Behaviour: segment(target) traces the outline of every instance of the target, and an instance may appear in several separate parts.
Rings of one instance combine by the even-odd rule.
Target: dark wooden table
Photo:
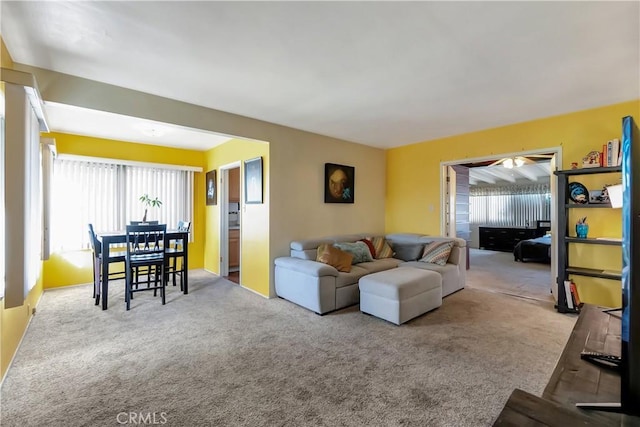
[[[567,407],[536,396],[519,389],[515,389],[506,404],[493,426],[507,427],[546,427],[551,426],[574,427],[602,427],[603,425],[599,420],[593,419],[588,415],[577,413]]]
[[[640,418],[612,412],[578,409],[575,403],[614,403],[620,401],[621,382],[619,372],[597,366],[580,358],[582,350],[606,353],[619,356],[621,349],[620,339],[621,325],[619,312],[604,313],[601,308],[585,304],[568,341],[541,398],[516,389],[513,393],[493,426],[556,426],[560,427],[579,426],[640,426]]]
[[[102,233],[97,236],[102,244],[102,279],[100,296],[102,300],[102,309],[106,310],[108,306],[108,282],[109,264],[116,261],[109,257],[111,245],[122,245],[126,243],[126,232],[116,232],[114,233]],[[188,263],[188,241],[189,231],[167,230],[166,237],[171,240],[182,239],[184,251],[184,258],[183,262],[187,271]],[[188,272],[183,275],[183,293],[188,295]]]

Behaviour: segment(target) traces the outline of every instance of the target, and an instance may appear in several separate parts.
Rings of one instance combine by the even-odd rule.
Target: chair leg
[[[94,282],[93,297],[95,301],[95,305],[99,305],[100,301],[100,297],[101,275],[101,263],[99,258],[94,257],[93,269],[94,271]]]
[[[173,286],[176,286],[176,281],[177,263],[177,258],[173,256],[172,261],[173,263],[172,268],[173,282]]]
[[[165,305],[166,302],[165,297],[165,291],[166,287],[163,281],[161,288],[160,286],[160,292],[162,301],[162,305]],[[163,264],[160,268],[161,270],[161,277],[163,277],[164,279],[165,273],[165,268]]]
[[[153,266],[154,272],[154,297],[158,296],[157,295],[158,285],[158,266],[156,265]],[[149,277],[151,276],[148,276],[148,283],[147,287],[149,288],[150,286],[149,281]],[[151,265],[149,268],[149,275],[151,272]]]
[[[133,269],[131,268],[125,268],[126,272],[125,285],[125,295],[126,311],[130,310],[130,301],[132,292],[131,291],[132,288],[131,283],[134,277]]]

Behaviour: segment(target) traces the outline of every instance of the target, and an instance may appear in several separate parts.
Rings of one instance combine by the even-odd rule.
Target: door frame
[[[562,168],[562,146],[556,146],[547,148],[522,151],[516,152],[491,154],[484,156],[440,162],[440,210],[441,214],[440,223],[440,231],[441,235],[446,236],[449,231],[446,226],[447,222],[447,217],[450,213],[451,209],[446,209],[447,197],[451,197],[455,198],[455,185],[451,186],[451,182],[447,183],[447,174],[449,166],[471,163],[495,160],[505,157],[524,156],[536,154],[544,154],[551,153],[555,156],[552,160],[551,167]],[[557,190],[554,179],[553,170],[550,169],[550,177],[551,209],[550,213],[551,227],[551,288],[554,299],[557,301],[557,282],[556,278],[558,273],[557,256],[557,238],[558,234],[556,212],[557,214]]]
[[[219,268],[220,276],[224,277],[229,275],[229,251],[228,247],[229,235],[229,208],[228,204],[229,196],[229,169],[241,168],[241,161],[236,161],[219,167],[220,182],[218,186],[220,208],[219,227]],[[242,259],[240,250],[239,265],[239,274],[242,275]],[[242,214],[239,217],[240,230],[242,231]],[[242,185],[240,185],[240,198],[242,201]],[[239,245],[241,246],[242,240],[240,235]],[[242,174],[240,173],[240,181],[242,181]]]

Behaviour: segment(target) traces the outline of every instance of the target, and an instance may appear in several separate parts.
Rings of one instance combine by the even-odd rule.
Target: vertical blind
[[[40,271],[42,255],[42,183],[40,134],[40,125],[33,107],[28,102],[28,111],[25,116],[26,124],[28,129],[26,145],[25,180],[25,210],[27,214],[25,236],[25,267],[27,267],[27,281],[25,285],[25,296],[36,284],[40,276]]]
[[[161,207],[148,207],[147,220],[157,220],[161,223],[166,223],[169,228],[175,228],[180,220],[193,222],[193,171],[166,169],[63,159],[55,158],[54,165],[52,192],[51,235],[52,244],[55,250],[75,250],[89,247],[88,223],[93,224],[96,232],[103,232],[124,230],[126,225],[133,220],[142,221],[145,207],[139,199],[144,194],[148,194],[152,199],[156,197],[163,202]]]
[[[549,220],[551,211],[551,197],[549,184],[529,184],[517,186],[502,186],[488,187],[478,186],[470,188],[470,220],[471,224],[479,225],[509,227],[523,227],[528,225],[533,226],[537,220]]]

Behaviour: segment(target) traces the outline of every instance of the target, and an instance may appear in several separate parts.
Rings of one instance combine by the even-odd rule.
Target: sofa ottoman
[[[438,307],[442,305],[442,276],[437,272],[412,268],[399,268],[366,275],[359,280],[360,300],[360,309],[363,313],[367,313],[399,325]]]

